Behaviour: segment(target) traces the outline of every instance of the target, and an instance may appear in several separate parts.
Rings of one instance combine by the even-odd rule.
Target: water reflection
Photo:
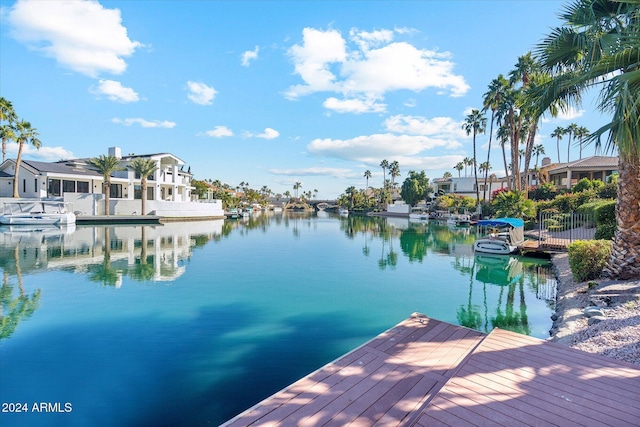
[[[364,235],[362,252],[366,256],[376,252],[374,245],[378,243],[380,256],[378,260],[379,268],[395,267],[398,263],[398,252],[394,249],[399,246],[402,255],[410,262],[424,263],[430,255],[447,255],[451,260],[452,267],[466,278],[469,287],[466,302],[458,307],[455,317],[460,325],[487,332],[497,327],[525,334],[531,334],[526,299],[533,297],[543,301],[552,310],[555,303],[556,281],[548,261],[534,258],[507,256],[475,255],[472,247],[477,235],[468,228],[451,227],[441,223],[414,223],[402,218],[372,218],[351,216],[342,220],[341,227],[349,238],[355,238],[359,234]],[[482,303],[478,303],[480,294]]]

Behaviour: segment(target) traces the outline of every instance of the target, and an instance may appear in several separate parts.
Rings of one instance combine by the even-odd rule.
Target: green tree
[[[565,132],[568,136],[567,151],[567,162],[570,162],[570,149],[572,138],[578,131],[578,125],[575,123],[571,124],[565,128]]]
[[[589,131],[586,127],[582,126],[579,126],[575,131],[575,132],[574,136],[578,139],[579,149],[579,159],[582,159],[582,153],[584,140],[590,135]]]
[[[133,160],[129,166],[136,174],[140,175],[141,183],[141,216],[146,214],[147,186],[147,181],[149,176],[153,174],[158,170],[158,166],[157,162],[151,159],[147,158],[137,158]]]
[[[484,133],[486,128],[486,118],[477,109],[473,109],[471,113],[466,118],[462,127],[465,131],[467,135],[473,134],[473,153],[475,188],[477,200],[479,201],[479,189],[477,175],[477,167],[476,138],[477,134]]]
[[[490,109],[491,111],[491,115],[488,147],[487,154],[487,159],[486,163],[489,165],[494,123],[496,120],[496,112],[501,104],[502,100],[506,98],[509,87],[509,81],[501,74],[489,84],[488,91],[484,94],[483,105],[483,113]],[[485,170],[484,180],[485,190],[487,186],[488,170]],[[483,203],[486,203],[486,189],[483,195]]]
[[[430,185],[429,180],[424,171],[419,172],[409,171],[407,178],[404,181],[401,188],[401,197],[408,205],[414,206],[419,201],[428,198],[430,193],[433,193],[433,187]]]
[[[17,119],[17,116],[14,110],[12,103],[3,97],[0,97],[0,137],[2,141],[2,162],[6,161],[6,145],[7,141],[12,141],[16,139],[14,124]],[[7,122],[7,124],[3,124],[3,122]]]
[[[119,171],[124,169],[120,164],[120,159],[114,156],[110,156],[101,155],[98,157],[92,158],[88,160],[88,164],[94,167],[97,171],[103,175],[103,184],[102,188],[105,199],[104,205],[105,209],[105,215],[109,216],[110,212],[109,206],[110,204],[110,196],[111,174],[116,171]]]
[[[19,198],[19,170],[22,158],[23,149],[25,143],[28,143],[39,149],[41,145],[41,141],[38,138],[39,135],[36,129],[32,127],[29,122],[22,120],[15,124],[16,136],[15,141],[19,144],[18,155],[17,153],[15,172],[13,186],[13,198]]]
[[[611,121],[593,133],[588,139],[598,142],[603,135],[607,135],[606,145],[609,150],[617,148],[619,155],[619,183],[616,210],[617,230],[614,237],[612,254],[604,270],[606,276],[623,279],[640,277],[640,104],[637,97],[640,92],[640,4],[635,0],[575,0],[564,8],[560,15],[564,25],[553,30],[537,47],[540,64],[552,73],[553,79],[541,92],[543,107],[561,99],[567,104],[579,105],[584,92],[596,85],[602,87],[597,105],[601,111],[611,114]]]
[[[513,217],[525,219],[530,219],[535,218],[535,205],[533,201],[524,197],[524,193],[520,191],[502,191],[496,195],[492,203],[498,217]]]
[[[395,178],[399,176],[400,176],[400,172],[399,163],[395,160],[390,163],[389,167],[389,171],[391,178],[391,186],[395,188]]]

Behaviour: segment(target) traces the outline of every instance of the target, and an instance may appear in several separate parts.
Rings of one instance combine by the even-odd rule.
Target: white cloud
[[[340,179],[354,178],[360,176],[350,169],[340,168],[316,167],[309,167],[311,168],[289,169],[270,169],[268,172],[275,175],[296,176],[327,176]]]
[[[305,83],[290,87],[284,96],[293,99],[316,92],[331,92],[338,93],[345,97],[344,104],[354,99],[382,100],[386,92],[398,90],[411,90],[417,92],[429,88],[434,88],[455,97],[463,95],[470,89],[463,77],[453,73],[454,64],[450,60],[451,55],[447,52],[441,53],[434,50],[420,49],[406,42],[393,42],[394,31],[384,30],[369,32],[354,30],[350,32],[353,49],[349,50],[347,42],[338,31],[331,29],[324,31],[307,27],[303,31],[303,43],[290,48],[289,53],[297,73]],[[325,106],[335,105],[338,100],[333,97],[331,102],[325,102]],[[362,112],[359,108],[353,112]],[[368,112],[378,111],[373,109]]]
[[[65,159],[70,159],[75,157],[72,152],[67,150],[62,147],[54,147],[42,146],[38,149],[31,145],[25,144],[23,147],[23,156],[40,161],[53,162]],[[17,154],[19,148],[19,144],[7,144],[7,153]]]
[[[377,103],[374,99],[348,99],[340,100],[334,97],[330,97],[324,101],[323,106],[328,109],[340,113],[357,113],[355,114],[364,113],[375,112],[377,113],[386,111],[386,104]]]
[[[205,135],[208,136],[217,138],[228,137],[233,136],[234,134],[230,129],[225,126],[216,126],[213,130],[209,130],[205,132]]]
[[[389,117],[385,120],[384,124],[387,130],[398,133],[406,133],[414,135],[418,135],[435,136],[440,138],[453,139],[459,139],[468,138],[465,132],[462,128],[463,121],[456,121],[449,117],[436,117],[431,119],[418,116],[412,116],[397,115]]]
[[[563,110],[559,110],[557,117],[553,118],[549,118],[545,116],[542,120],[543,124],[544,123],[563,121],[568,121],[573,120],[582,116],[583,116],[586,111],[583,109],[577,110],[570,106]]]
[[[249,66],[251,61],[257,59],[258,57],[259,50],[259,46],[256,46],[254,50],[252,51],[245,51],[242,56],[242,59],[241,64],[246,67],[248,67]]]
[[[188,98],[193,102],[200,105],[211,105],[214,99],[217,92],[214,88],[207,85],[203,83],[199,82],[188,81],[187,83],[189,91]]]
[[[128,118],[124,119],[114,118],[112,120],[113,123],[122,124],[126,126],[130,126],[134,124],[137,124],[144,128],[172,128],[176,126],[176,122],[154,120],[150,121],[145,119],[139,118]]]
[[[280,134],[278,131],[271,128],[265,128],[264,132],[262,133],[256,134],[249,132],[245,132],[245,137],[252,137],[265,139],[269,140],[274,139],[280,136]]]
[[[349,160],[361,161],[368,164],[375,163],[385,158],[392,158],[399,161],[398,157],[416,155],[424,151],[438,147],[443,147],[451,149],[460,147],[460,143],[454,140],[433,138],[421,135],[396,135],[388,133],[362,136],[346,140],[330,139],[315,139],[307,147],[311,153],[326,156]]]
[[[120,9],[105,9],[101,4],[94,0],[78,1],[48,1],[18,0],[8,13],[12,36],[29,47],[55,59],[61,66],[95,78],[101,73],[121,74],[126,70],[127,64],[123,58],[131,55],[143,44],[129,39],[126,28],[122,24]]]
[[[126,103],[136,102],[140,99],[138,94],[131,88],[124,87],[120,82],[109,80],[99,80],[98,87],[90,87],[89,92],[99,96],[104,95],[110,100],[115,102]]]

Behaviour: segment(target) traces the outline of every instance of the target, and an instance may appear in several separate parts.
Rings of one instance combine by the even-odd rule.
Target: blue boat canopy
[[[524,227],[524,221],[519,218],[494,218],[496,219],[479,220],[477,224],[478,226],[499,227],[503,227],[508,225],[516,228],[520,227]]]

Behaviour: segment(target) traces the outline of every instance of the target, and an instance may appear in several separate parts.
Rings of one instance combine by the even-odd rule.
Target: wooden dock
[[[408,319],[351,352],[305,377],[227,422],[224,426],[446,426],[638,426],[640,418],[640,367],[523,335],[498,329],[486,334],[414,314]]]

